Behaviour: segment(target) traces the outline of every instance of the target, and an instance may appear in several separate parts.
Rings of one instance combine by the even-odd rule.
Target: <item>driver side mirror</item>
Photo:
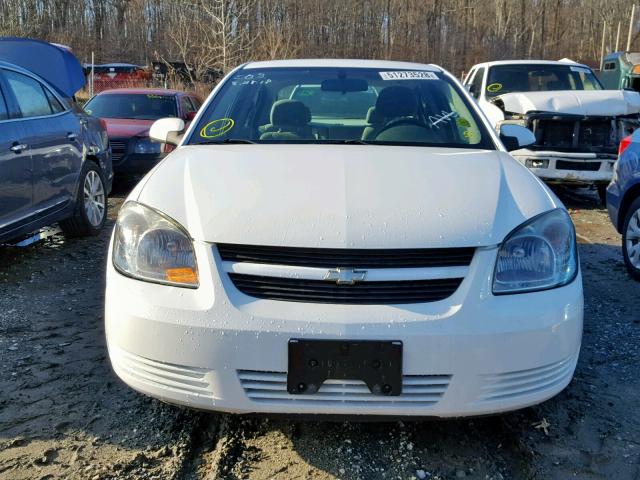
[[[536,140],[534,133],[530,130],[522,126],[513,124],[504,124],[500,126],[499,137],[508,152],[516,150],[535,144]]]
[[[185,127],[185,123],[183,119],[172,117],[164,118],[158,120],[153,123],[149,131],[149,136],[150,138],[159,142],[176,146],[181,142]]]

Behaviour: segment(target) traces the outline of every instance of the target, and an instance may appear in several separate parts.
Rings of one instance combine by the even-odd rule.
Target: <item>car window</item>
[[[0,120],[4,120],[8,119],[9,115],[8,114],[8,110],[5,98],[3,93],[1,89],[0,90]]]
[[[303,143],[357,143],[478,148],[496,148],[473,108],[462,95],[458,85],[441,72],[418,70],[404,71],[369,68],[290,68],[241,69],[225,81],[220,90],[207,104],[198,125],[186,143],[195,144],[221,141],[226,139],[256,142]]]
[[[352,92],[348,95],[338,91],[323,91],[320,85],[301,85],[294,88],[289,98],[303,102],[310,110],[312,117],[359,118],[365,118],[369,109],[375,105],[377,98],[377,92],[370,86],[367,91],[360,92]]]
[[[7,70],[4,74],[8,84],[12,91],[20,109],[22,117],[33,117],[49,115],[53,113],[50,103],[46,95],[43,87],[39,82],[32,78],[19,73]]]
[[[181,100],[181,107],[183,114],[187,114],[191,112],[195,112],[197,110],[193,105],[190,98],[186,96],[182,96],[180,102]]]
[[[510,65],[498,65],[490,68],[485,93],[487,97],[492,97],[513,92],[548,91],[571,90],[602,90],[602,86],[591,69],[580,65],[536,64],[512,64]]]
[[[193,97],[189,97],[196,111],[200,108],[201,104],[201,103],[197,98]]]
[[[65,110],[65,109],[58,99],[57,99],[51,91],[45,87],[43,87],[45,94],[46,95],[50,105],[50,107],[53,113],[59,113]]]
[[[477,70],[473,78],[472,82],[470,86],[470,93],[476,98],[481,98],[482,85],[485,69],[486,68],[482,67]]]
[[[116,118],[146,120],[155,120],[166,117],[177,117],[177,111],[176,99],[174,95],[147,94],[141,93],[110,93],[108,94],[99,94],[91,99],[85,106],[85,111],[94,116],[104,118]]]

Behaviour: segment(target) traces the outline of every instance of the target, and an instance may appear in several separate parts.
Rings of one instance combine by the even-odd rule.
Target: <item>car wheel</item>
[[[84,164],[81,172],[74,212],[72,217],[61,222],[60,225],[64,233],[70,236],[88,236],[97,235],[105,224],[108,205],[104,178],[101,170],[95,162],[87,160]]]
[[[623,255],[625,263],[629,272],[633,278],[640,281],[640,198],[637,198],[632,204],[629,209],[626,216],[623,229],[622,246]]]

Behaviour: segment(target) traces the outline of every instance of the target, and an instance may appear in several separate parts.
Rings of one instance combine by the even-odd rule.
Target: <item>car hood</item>
[[[46,81],[65,97],[70,98],[85,85],[86,81],[82,67],[75,55],[67,48],[59,45],[33,39],[13,37],[0,37],[0,60],[15,64],[39,76]]]
[[[124,137],[126,138],[136,136],[147,136],[149,129],[155,120],[116,119],[112,118],[103,118],[106,125],[108,136],[111,138],[120,138]]]
[[[230,145],[226,146],[184,146],[169,155],[129,197],[168,214],[184,226],[196,240],[259,245],[340,248],[402,248],[484,246],[498,244],[515,227],[535,215],[559,206],[559,200],[527,169],[504,152],[462,149],[353,145]]]
[[[589,90],[587,91],[551,91],[512,93],[505,94],[498,97],[503,101],[505,111],[523,114],[534,111],[539,111],[590,116],[614,116],[634,114],[640,112],[640,93],[622,90]]]

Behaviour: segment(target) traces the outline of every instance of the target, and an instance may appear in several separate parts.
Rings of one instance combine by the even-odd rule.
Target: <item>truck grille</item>
[[[226,261],[297,266],[334,268],[338,267],[349,268],[407,268],[465,266],[469,265],[475,251],[474,247],[466,248],[409,249],[332,249],[260,246],[229,244],[217,244],[218,250],[222,259]]]
[[[529,114],[528,119],[528,127],[534,131],[536,138],[536,147],[546,149],[565,151],[604,153],[615,153],[617,149],[617,142],[614,135],[615,131],[613,119],[608,117],[594,118],[581,117],[573,115],[553,115],[542,113],[540,114]]]

